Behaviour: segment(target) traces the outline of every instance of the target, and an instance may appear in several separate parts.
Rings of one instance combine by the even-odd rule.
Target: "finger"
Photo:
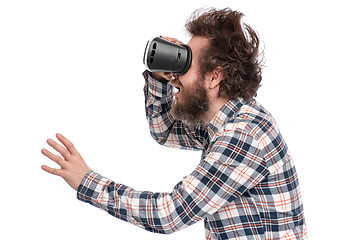
[[[179,45],[183,44],[184,43],[178,40],[177,40],[173,42]]]
[[[171,41],[175,40],[177,39],[166,36],[161,36],[161,38],[166,39],[164,40]]]
[[[70,153],[71,154],[76,154],[78,153],[75,147],[72,143],[72,142],[67,139],[67,138],[62,135],[58,133],[57,132],[56,136],[61,143],[65,146]]]
[[[61,170],[59,169],[52,168],[45,165],[42,165],[41,168],[45,171],[49,173],[57,176],[61,176]]]
[[[51,139],[47,139],[47,143],[58,152],[66,159],[64,160],[68,160],[70,156],[70,154],[68,150],[64,147],[59,144],[53,140]]]
[[[164,36],[162,36],[162,38],[168,41],[174,42],[175,43],[179,45],[184,43],[182,43],[182,42],[175,38],[168,37]]]
[[[62,158],[61,157],[50,152],[45,149],[42,149],[41,151],[43,155],[45,155],[47,157],[52,160],[60,166],[63,167],[65,167],[66,161]]]

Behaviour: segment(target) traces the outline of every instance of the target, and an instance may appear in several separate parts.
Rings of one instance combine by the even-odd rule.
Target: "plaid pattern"
[[[199,164],[190,175],[183,178],[170,193],[157,193],[138,191],[121,184],[117,184],[95,172],[91,171],[85,176],[78,190],[78,199],[100,208],[114,216],[152,232],[168,234],[182,229],[203,219],[205,224],[205,239],[306,239],[307,235],[301,198],[295,166],[284,141],[271,114],[255,101],[244,102],[239,99],[228,102],[214,117],[208,125],[200,125],[190,128],[173,118],[169,112],[173,96],[172,87],[168,84],[161,83],[153,79],[145,72],[146,83],[145,90],[147,118],[153,138],[161,144],[168,146],[203,151],[202,157]]]

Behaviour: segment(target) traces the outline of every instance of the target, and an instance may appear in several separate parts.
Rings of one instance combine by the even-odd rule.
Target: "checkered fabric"
[[[191,174],[185,177],[168,193],[158,193],[139,191],[125,185],[116,183],[91,170],[82,181],[77,193],[78,199],[104,210],[116,217],[153,232],[167,234],[173,233],[204,219],[206,239],[287,239],[307,239],[306,227],[298,180],[294,164],[287,147],[272,116],[255,100],[244,102],[240,99],[230,101],[215,115],[208,125],[200,125],[190,128],[183,123],[174,119],[170,112],[173,95],[172,86],[153,80],[148,72],[144,72],[145,84],[146,111],[152,136],[158,142],[166,146],[203,151],[201,160]]]

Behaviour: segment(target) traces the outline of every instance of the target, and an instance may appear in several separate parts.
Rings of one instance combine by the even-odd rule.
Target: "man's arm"
[[[191,128],[185,125],[183,122],[175,120],[171,113],[171,106],[174,96],[173,87],[166,81],[160,81],[153,78],[150,72],[146,71],[143,74],[146,82],[144,89],[146,115],[152,137],[160,144],[170,147],[174,147],[188,149],[203,149],[203,140],[205,132],[205,126],[199,124],[199,125]]]
[[[262,151],[257,148],[258,144],[251,136],[244,132],[228,132],[218,137],[208,153],[191,174],[178,183],[170,193],[156,193],[144,191],[137,191],[132,188],[122,184],[118,184],[91,170],[82,181],[77,192],[78,199],[104,210],[113,216],[152,232],[168,234],[182,229],[216,212],[227,203],[240,196],[264,179],[268,173],[266,165],[263,161]]]

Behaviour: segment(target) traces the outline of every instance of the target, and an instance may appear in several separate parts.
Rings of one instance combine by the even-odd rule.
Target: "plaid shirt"
[[[169,84],[159,82],[153,79],[145,72],[146,86],[145,84],[146,111],[152,136],[158,142],[166,146],[202,151],[202,157],[197,167],[168,193],[155,193],[135,190],[122,184],[118,184],[91,170],[83,179],[77,193],[78,199],[91,204],[108,212],[113,216],[134,224],[149,231],[167,234],[180,230],[203,219],[205,224],[205,239],[307,239],[306,228],[298,180],[294,164],[287,147],[272,116],[254,100],[245,103],[239,99],[230,101],[216,114],[208,125],[200,125],[191,128],[174,119],[169,110],[173,99],[173,87]]]

